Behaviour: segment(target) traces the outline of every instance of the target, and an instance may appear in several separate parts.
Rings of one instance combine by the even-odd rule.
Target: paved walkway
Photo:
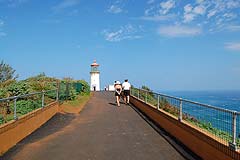
[[[129,106],[122,104],[120,108],[115,105],[115,100],[112,93],[106,92],[97,92],[86,105],[80,114],[58,114],[55,116],[47,123],[31,135],[22,141],[15,147],[8,152],[2,157],[0,157],[1,160],[41,160],[45,159],[54,160],[181,160],[185,159],[160,135]]]

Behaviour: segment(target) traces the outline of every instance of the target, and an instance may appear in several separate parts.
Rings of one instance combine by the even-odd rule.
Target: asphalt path
[[[2,160],[41,160],[45,159],[54,160],[184,160],[185,158],[162,136],[154,129],[131,107],[122,103],[120,107],[116,106],[114,94],[110,92],[96,92],[84,108],[79,114],[67,114],[59,113],[56,115],[39,129],[23,140],[1,157],[0,158]]]

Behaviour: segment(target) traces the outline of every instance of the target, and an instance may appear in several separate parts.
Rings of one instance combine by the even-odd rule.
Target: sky
[[[240,0],[50,0],[0,0],[0,59],[14,68],[20,80],[43,72],[47,75],[58,78],[68,77],[90,81],[90,65],[96,59],[99,64],[101,88],[118,80],[122,81],[127,78],[131,84],[137,87],[146,85],[155,90],[240,90]]]

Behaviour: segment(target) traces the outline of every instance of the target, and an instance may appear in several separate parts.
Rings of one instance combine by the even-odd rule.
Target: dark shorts
[[[120,96],[121,94],[120,92],[120,94],[117,92],[115,92],[115,96]]]
[[[124,90],[124,95],[126,96],[130,96],[130,90]]]
[[[120,89],[117,89],[117,91],[115,91],[115,96],[120,96],[121,94]]]

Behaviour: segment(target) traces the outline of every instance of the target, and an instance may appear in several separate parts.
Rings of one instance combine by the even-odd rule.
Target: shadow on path
[[[76,118],[76,114],[62,113],[58,113],[46,123],[44,124],[38,129],[32,133],[32,134],[21,141],[2,156],[0,156],[0,160],[10,160],[13,155],[15,155],[23,149],[25,145],[31,144],[37,142],[42,139],[43,139],[48,136],[58,132],[68,125]]]
[[[115,103],[107,103],[113,106],[117,106],[117,104]]]

